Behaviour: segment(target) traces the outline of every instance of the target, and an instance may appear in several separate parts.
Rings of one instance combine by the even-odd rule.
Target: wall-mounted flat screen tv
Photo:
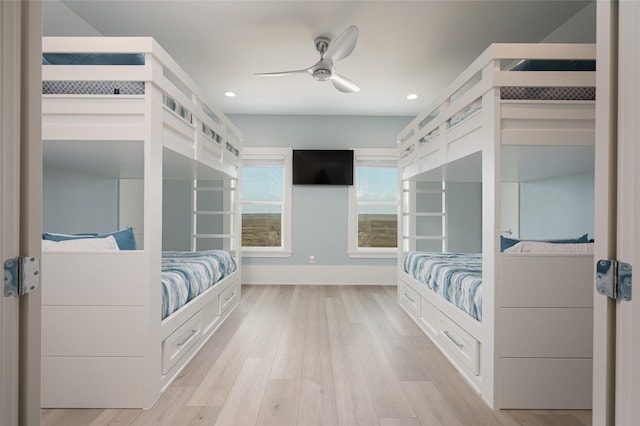
[[[293,150],[292,176],[294,185],[353,185],[354,155],[352,150]]]

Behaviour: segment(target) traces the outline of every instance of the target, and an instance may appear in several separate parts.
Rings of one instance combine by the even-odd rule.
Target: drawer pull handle
[[[444,332],[443,330],[444,335],[455,344],[458,348],[462,350],[464,347],[464,345],[458,342],[449,332],[450,331],[445,330]]]
[[[236,294],[234,290],[234,292],[226,298],[225,297],[224,302],[227,302],[232,299],[235,295]]]
[[[191,330],[190,334],[182,341],[177,343],[177,346],[181,346],[188,342],[197,332],[199,330],[195,329],[193,330]]]
[[[404,297],[410,301],[410,302],[414,303],[415,301],[416,300],[412,298],[408,293],[404,292]]]

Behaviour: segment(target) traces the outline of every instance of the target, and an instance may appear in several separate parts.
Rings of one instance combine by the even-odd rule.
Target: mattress
[[[71,81],[61,81],[51,80],[42,82],[42,94],[70,94],[111,95],[115,94],[126,95],[145,95],[145,83],[140,81],[105,81],[93,80]]]
[[[237,264],[231,255],[223,250],[208,250],[196,252],[164,251],[162,257],[162,276],[161,280],[162,290],[162,319],[166,318],[179,309],[217,283],[234,272],[237,268]]]
[[[500,88],[500,99],[517,100],[590,100],[595,100],[596,92],[595,87],[530,87],[511,86]]]
[[[500,94],[501,99],[519,100],[595,100],[595,87],[501,87]],[[596,62],[593,60],[525,60],[508,69],[510,71],[576,71],[596,71]]]
[[[410,252],[404,260],[404,270],[413,278],[478,321],[482,321],[482,254],[476,254],[436,253],[426,252]]]

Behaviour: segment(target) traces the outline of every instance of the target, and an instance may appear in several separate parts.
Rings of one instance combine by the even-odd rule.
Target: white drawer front
[[[220,294],[219,299],[220,307],[220,311],[222,315],[234,306],[239,297],[239,283],[234,283]]]
[[[187,351],[195,344],[199,341],[202,333],[201,311],[198,312],[164,340],[162,346],[162,368],[163,374],[166,374]]]
[[[422,298],[421,303],[421,315],[420,320],[427,328],[430,332],[432,336],[437,336],[439,328],[440,328],[439,323],[441,315],[440,311],[432,304],[424,298]]]
[[[421,313],[421,299],[420,295],[405,283],[401,281],[399,290],[400,290],[399,298],[401,303],[405,308],[411,312],[417,317],[419,317]]]
[[[447,317],[443,315],[440,318],[440,326],[439,339],[441,343],[453,357],[459,361],[471,371],[475,375],[479,375],[479,342],[452,321]]]

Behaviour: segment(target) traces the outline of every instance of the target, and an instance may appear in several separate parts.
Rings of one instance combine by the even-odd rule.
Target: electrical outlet
[[[309,262],[310,264],[314,264],[316,260],[315,258],[316,257],[312,255],[310,256],[309,257]]]

